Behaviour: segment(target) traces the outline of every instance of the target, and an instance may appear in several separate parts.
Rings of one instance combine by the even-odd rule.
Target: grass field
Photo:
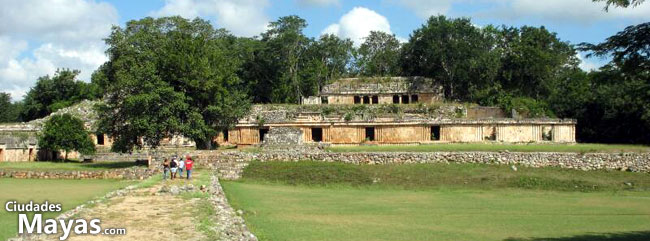
[[[136,166],[136,162],[99,162],[87,163],[72,161],[66,162],[0,162],[0,169],[13,170],[72,170],[76,171],[81,170],[104,170],[120,168],[125,168],[129,167]]]
[[[8,213],[4,208],[5,202],[15,200],[21,203],[32,201],[39,203],[43,202],[47,200],[51,203],[61,203],[64,212],[94,198],[102,196],[110,191],[124,187],[134,183],[133,181],[101,180],[56,180],[34,179],[20,179],[0,178],[0,202],[2,206],[0,213],[0,240],[5,240],[16,235],[18,230],[18,213]],[[55,217],[61,213],[44,213],[44,218],[50,218]]]
[[[346,146],[337,146],[326,148],[334,152],[445,152],[468,151],[476,151],[497,152],[501,151],[522,152],[573,152],[580,153],[603,152],[615,153],[622,152],[650,152],[650,147],[641,145],[598,144],[501,144],[479,143],[450,143],[446,144],[407,145],[390,145]]]
[[[246,167],[243,180],[222,183],[230,202],[235,208],[244,210],[248,227],[263,240],[573,240],[650,240],[650,175],[643,173],[632,173],[611,171],[587,172],[549,168],[538,169],[521,167],[515,172],[508,167],[471,164],[395,165],[359,166],[336,163],[299,162],[295,163],[262,163],[256,162]]]

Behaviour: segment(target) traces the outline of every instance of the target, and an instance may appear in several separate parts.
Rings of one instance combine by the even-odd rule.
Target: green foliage
[[[2,92],[0,92],[0,123],[13,122],[15,122],[19,121],[19,114],[23,105],[20,103],[12,103],[10,94]]]
[[[88,131],[86,131],[83,121],[69,114],[53,115],[44,125],[42,132],[39,137],[39,148],[52,151],[60,151],[62,150],[66,152],[66,160],[67,158],[67,153],[71,151],[77,151],[83,154],[91,154],[95,153],[95,147]]]
[[[56,71],[53,77],[47,76],[39,77],[35,86],[31,88],[24,98],[23,102],[24,106],[20,115],[22,120],[27,121],[44,117],[54,112],[59,109],[67,107],[86,99],[90,100],[95,99],[101,96],[98,87],[94,84],[88,84],[76,79],[81,72],[77,70],[61,69]]]
[[[594,2],[606,2],[607,6],[606,4],[605,10],[608,10],[610,6],[623,7],[627,8],[628,7],[635,7],[645,2],[645,0],[591,0]]]
[[[397,76],[400,72],[399,62],[400,49],[401,45],[395,35],[386,33],[379,31],[371,31],[368,37],[366,37],[364,42],[359,48],[357,52],[356,68],[359,74],[363,76],[375,77],[376,76]]]
[[[554,115],[550,110],[547,103],[543,101],[539,101],[531,98],[523,97],[518,97],[514,98],[507,98],[501,105],[504,110],[515,110],[520,116],[528,118],[532,118],[553,117]]]
[[[444,16],[430,17],[423,26],[412,33],[409,42],[404,45],[400,61],[403,73],[408,76],[423,76],[433,78],[443,86],[446,98],[452,100],[466,100],[470,98],[472,90],[478,90],[491,85],[499,67],[498,63],[499,51],[491,51],[496,44],[495,30],[492,26],[481,29],[474,26],[468,18],[450,19]]]
[[[105,91],[105,104],[98,106],[101,131],[109,134],[114,138],[113,151],[128,152],[146,145],[156,149],[162,139],[174,135],[181,134],[194,140],[200,149],[213,149],[212,139],[217,133],[230,128],[248,111],[250,104],[237,73],[241,63],[237,56],[235,44],[236,39],[223,29],[215,29],[206,20],[196,19],[191,21],[178,17],[148,18],[128,22],[124,28],[114,27],[110,36],[106,39],[110,60],[99,69],[95,79]]]

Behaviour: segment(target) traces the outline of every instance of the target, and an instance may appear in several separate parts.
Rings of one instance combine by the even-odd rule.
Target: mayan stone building
[[[235,127],[216,136],[214,141],[222,145],[233,145],[242,146],[266,143],[281,144],[283,140],[291,145],[298,145],[318,143],[335,145],[378,144],[415,144],[465,142],[494,142],[519,143],[540,142],[575,143],[575,119],[548,119],[512,118],[499,108],[446,102],[441,87],[436,85],[429,79],[418,77],[395,77],[390,78],[360,78],[342,79],[323,88],[320,96],[304,98],[301,105],[254,105],[248,115],[238,121]],[[36,136],[48,117],[26,123],[0,124],[0,161],[23,161],[46,160],[62,156],[61,152],[47,152],[39,150]],[[100,152],[107,152],[112,144],[112,137],[93,130],[98,115],[93,111],[94,101],[85,101],[74,106],[62,109],[53,114],[69,113],[82,119],[91,133],[91,137]],[[162,147],[194,147],[194,143],[187,138],[176,136],[161,141]],[[81,158],[77,153],[68,153],[69,158]]]
[[[380,144],[410,144],[464,142],[506,142],[510,143],[545,142],[570,143],[575,142],[575,120],[565,119],[548,119],[508,118],[506,114],[498,108],[473,106],[444,102],[442,87],[434,85],[430,79],[418,77],[396,77],[392,78],[362,78],[342,79],[323,88],[321,96],[303,98],[302,105],[254,105],[249,115],[239,121],[234,129],[219,134],[214,140],[220,144],[245,145],[253,145],[262,143],[270,129],[281,127],[294,127],[303,130],[304,143],[351,144],[369,143]]]

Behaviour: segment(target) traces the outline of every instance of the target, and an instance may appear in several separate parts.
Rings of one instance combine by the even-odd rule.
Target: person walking
[[[166,157],[163,162],[163,180],[166,180],[167,178],[167,174],[169,173],[170,169],[170,162]]]
[[[188,180],[191,179],[191,172],[193,168],[193,161],[189,155],[187,155],[185,163],[185,169],[187,170],[187,174],[186,177]]]
[[[176,160],[176,158],[173,158],[170,164],[171,174],[171,178],[172,180],[175,179],[177,171],[178,164]]]
[[[185,161],[181,158],[179,158],[178,169],[179,178],[183,178],[182,177],[185,166]]]

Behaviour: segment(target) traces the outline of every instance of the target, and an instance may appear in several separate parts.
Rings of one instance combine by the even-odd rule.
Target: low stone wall
[[[0,169],[0,178],[34,179],[117,179],[140,180],[147,178],[159,172],[159,170],[143,168],[124,168],[122,169],[100,171],[68,171],[50,170],[46,171],[30,170],[4,170]]]
[[[400,164],[423,163],[475,163],[509,165],[521,165],[533,167],[557,167],[584,170],[615,170],[641,172],[650,172],[650,153],[595,153],[581,154],[577,153],[503,152],[390,152],[364,153],[341,153],[325,152],[307,153],[285,152],[263,153],[251,153],[231,151],[227,152],[206,152],[198,154],[197,162],[204,166],[217,169],[221,177],[225,179],[238,179],[244,167],[252,160],[267,161],[298,161],[303,160],[350,163],[355,164]]]

